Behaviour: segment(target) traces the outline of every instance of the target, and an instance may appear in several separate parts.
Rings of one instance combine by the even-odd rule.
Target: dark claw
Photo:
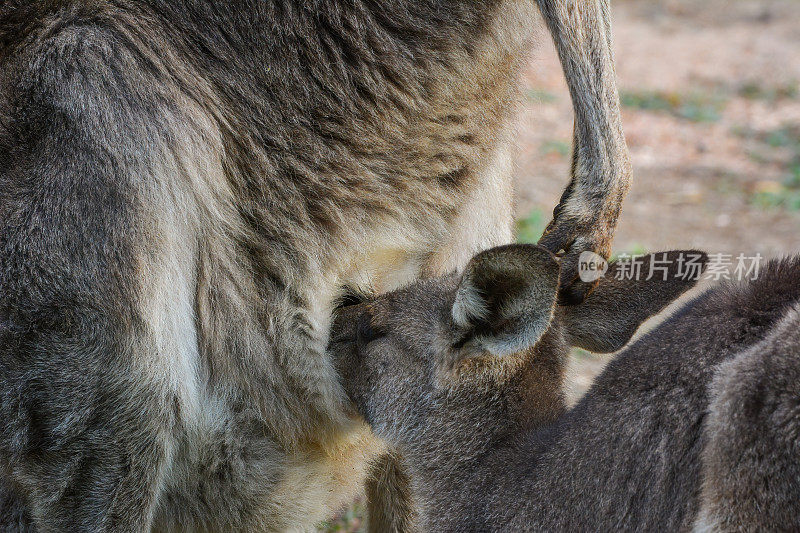
[[[579,274],[579,267],[578,263],[580,254],[585,250],[569,250],[562,259],[561,281],[559,290],[558,301],[559,305],[566,306],[578,305],[584,302],[586,299],[596,287],[599,281],[596,281],[588,283],[581,280]]]

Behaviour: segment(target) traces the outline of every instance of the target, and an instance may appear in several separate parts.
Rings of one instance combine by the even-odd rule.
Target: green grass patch
[[[794,211],[800,211],[800,126],[793,124],[788,124],[776,129],[767,131],[758,131],[748,128],[737,127],[732,130],[733,133],[753,143],[753,147],[747,152],[751,159],[760,164],[772,164],[782,166],[784,175],[780,184],[769,184],[768,190],[759,190],[751,194],[749,199],[754,205],[764,208],[782,208]]]
[[[621,93],[621,102],[623,106],[646,111],[668,113],[679,118],[696,122],[715,122],[720,119],[728,100],[723,95],[701,92],[684,93],[652,91],[628,91]]]
[[[626,249],[611,255],[611,262],[618,260],[621,256],[626,257],[637,256],[641,256],[645,255],[649,253],[649,249],[644,245],[640,243],[635,243]]]
[[[788,147],[794,149],[800,157],[800,127],[796,126],[785,126],[778,129],[762,134],[761,139],[767,145],[774,148],[784,148]]]
[[[791,190],[787,189],[779,192],[760,192],[753,196],[753,203],[761,208],[768,209],[783,208],[792,211],[800,211],[800,190]]]
[[[757,205],[763,208],[782,208],[793,211],[800,211],[800,162],[797,162],[790,167],[788,175],[777,189],[775,190],[757,192],[753,197],[753,202]]]
[[[589,360],[589,361],[593,360],[597,360],[599,356],[580,348],[573,348],[571,351],[572,355],[577,359],[584,361]]]
[[[339,516],[335,520],[326,521],[317,528],[318,533],[360,533],[366,531],[366,511],[363,504],[356,502]]]
[[[569,156],[572,150],[572,144],[567,142],[558,140],[550,140],[543,143],[540,148],[540,152],[544,155],[557,154],[560,156],[565,157]]]
[[[557,100],[557,96],[545,90],[535,88],[531,88],[526,91],[526,95],[529,101],[540,103],[552,103]]]
[[[536,244],[542,236],[547,224],[547,219],[541,210],[534,209],[525,218],[518,220],[516,225],[517,235],[517,242],[524,244]]]
[[[772,102],[784,99],[797,99],[800,95],[800,86],[797,81],[790,82],[782,85],[774,86],[770,86],[762,84],[756,81],[750,81],[739,86],[736,92],[738,96],[752,100],[762,100]]]

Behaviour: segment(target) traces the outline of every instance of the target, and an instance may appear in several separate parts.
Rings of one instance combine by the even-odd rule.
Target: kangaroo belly
[[[382,443],[373,436],[367,427],[355,422],[323,443],[303,443],[290,450],[284,449],[268,436],[254,433],[250,422],[229,420],[225,429],[218,428],[201,439],[198,435],[185,436],[184,445],[175,458],[156,518],[156,530],[173,531],[279,531],[312,529],[334,511],[352,501],[363,485],[369,463],[384,449]]]

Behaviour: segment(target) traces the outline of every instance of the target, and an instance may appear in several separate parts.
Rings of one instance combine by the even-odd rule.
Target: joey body
[[[792,530],[798,525],[800,484],[794,474],[799,456],[794,435],[799,424],[796,388],[791,378],[800,368],[800,348],[793,333],[800,304],[800,260],[773,261],[756,281],[719,286],[698,297],[616,356],[576,407],[567,409],[563,400],[563,379],[569,345],[621,348],[641,323],[694,284],[671,270],[668,282],[614,280],[617,264],[582,306],[556,307],[551,258],[542,252],[500,249],[487,251],[468,267],[464,278],[415,288],[344,311],[333,331],[350,332],[353,321],[368,318],[383,335],[360,345],[341,334],[333,339],[347,392],[376,433],[403,452],[425,528],[436,531],[731,530]],[[543,330],[517,329],[527,349],[506,354],[490,336],[511,334],[508,325],[527,318],[534,323],[553,316]],[[475,285],[475,281],[517,277],[498,291],[495,282]],[[465,304],[476,310],[470,323],[460,321]],[[458,299],[471,291],[484,296],[482,301]],[[772,379],[767,368],[778,368],[787,379]],[[530,264],[530,270],[506,268],[514,262]],[[533,281],[544,293],[529,290]]]

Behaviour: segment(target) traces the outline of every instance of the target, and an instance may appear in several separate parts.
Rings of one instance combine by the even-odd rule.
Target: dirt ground
[[[616,252],[637,253],[675,248],[698,248],[717,253],[776,256],[800,251],[800,0],[614,0],[613,7],[617,69],[623,105],[623,122],[634,165],[634,183],[626,202],[615,244]],[[517,208],[522,239],[535,239],[541,231],[567,182],[573,118],[569,97],[558,60],[544,30],[526,75],[526,107],[520,122],[518,166],[516,170]],[[571,371],[572,400],[576,400],[587,388],[608,359],[576,353]],[[357,505],[323,527],[321,531],[359,531],[363,525],[361,505]]]

